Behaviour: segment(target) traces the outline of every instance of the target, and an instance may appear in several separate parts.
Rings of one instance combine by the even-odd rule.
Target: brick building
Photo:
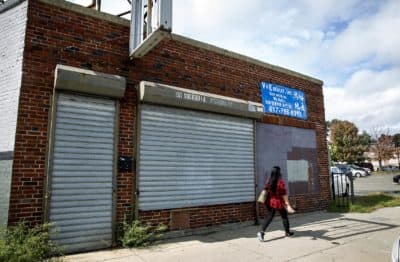
[[[0,222],[12,225],[22,220],[35,224],[50,221],[58,227],[60,232],[54,237],[71,252],[109,247],[115,243],[119,224],[125,220],[138,219],[155,224],[164,222],[171,231],[192,232],[219,225],[255,222],[259,210],[254,200],[272,167],[280,164],[288,185],[291,200],[301,212],[325,209],[330,198],[327,146],[322,87],[322,81],[270,64],[181,36],[160,30],[155,32],[137,48],[131,58],[129,52],[129,21],[61,0],[10,0],[0,7],[0,108],[2,113],[0,117]],[[284,111],[263,113],[261,89],[263,85],[284,92],[304,94],[306,115],[299,118]]]

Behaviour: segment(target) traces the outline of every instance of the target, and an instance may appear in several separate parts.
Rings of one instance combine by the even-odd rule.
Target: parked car
[[[356,177],[363,177],[368,176],[368,174],[365,170],[361,169],[351,168],[352,175]]]
[[[350,164],[352,165],[349,165],[351,169],[354,169],[355,176],[357,177],[364,176],[363,173],[364,172],[360,172],[362,173],[360,175],[358,171],[366,171],[366,175],[371,175],[371,173],[368,168],[363,168],[354,164]]]
[[[351,176],[356,177],[364,177],[368,175],[368,173],[364,170],[358,167],[353,165],[341,164],[336,164],[336,166],[342,170],[345,174],[351,174]]]
[[[345,164],[337,164],[334,166],[340,169],[340,170],[348,176],[351,177],[352,175],[352,173],[349,166]]]
[[[364,162],[360,162],[356,163],[353,163],[356,165],[362,168],[366,168],[369,169],[370,172],[374,171],[374,167],[373,167],[372,163]]]
[[[394,262],[400,262],[400,237],[396,238],[396,239],[393,244],[391,256],[391,261]]]
[[[389,166],[381,166],[383,167],[378,169],[381,171],[385,171],[390,172],[399,171],[399,167],[397,166],[387,165]]]
[[[331,166],[330,170],[332,177],[332,182],[334,187],[334,191],[335,195],[341,195],[345,196],[349,194],[350,182],[350,180],[346,174],[339,168],[335,166]]]
[[[393,176],[393,183],[397,183],[400,184],[400,175],[397,175]]]

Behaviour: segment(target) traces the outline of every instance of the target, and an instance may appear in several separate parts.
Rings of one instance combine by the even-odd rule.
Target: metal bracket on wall
[[[120,156],[119,159],[119,170],[122,171],[131,171],[133,170],[134,162],[133,158],[128,156]]]

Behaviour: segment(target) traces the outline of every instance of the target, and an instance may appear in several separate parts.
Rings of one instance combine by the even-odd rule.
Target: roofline
[[[168,32],[161,29],[158,29],[150,34],[148,38],[137,47],[130,55],[131,57],[138,58],[142,57],[150,51],[160,42],[164,39],[167,38],[199,48],[207,50],[229,57],[233,58],[276,71],[303,79],[307,80],[322,86],[324,81],[282,67],[270,64],[254,58],[237,53],[209,44],[180,35]],[[115,23],[125,26],[130,26],[130,21],[126,19],[92,9],[79,5],[63,0],[39,0],[40,2],[67,9],[85,15]],[[0,13],[10,9],[27,0],[10,0],[0,7]]]
[[[0,5],[0,14],[7,11],[8,10],[13,8],[21,3],[25,2],[27,0],[9,0],[4,3],[5,4]]]
[[[215,52],[219,54],[223,55],[253,64],[266,68],[294,76],[307,80],[311,81],[318,84],[323,85],[323,81],[319,79],[308,76],[295,71],[278,66],[264,62],[260,60],[244,55],[218,47],[214,45],[209,44],[196,40],[180,35],[172,34],[172,39],[184,43],[200,48]]]
[[[164,39],[168,38],[185,44],[210,51],[229,57],[233,58],[276,71],[293,76],[310,81],[319,85],[323,86],[323,81],[319,79],[299,73],[295,71],[278,66],[267,63],[260,60],[225,49],[180,35],[168,32],[161,29],[158,29],[150,34],[134,51],[130,55],[134,58],[141,58],[149,52],[160,42]]]

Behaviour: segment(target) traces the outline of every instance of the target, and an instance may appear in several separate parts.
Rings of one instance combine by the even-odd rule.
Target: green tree
[[[360,136],[360,142],[364,147],[364,152],[367,151],[372,142],[372,138],[370,134],[365,131],[364,130]],[[363,162],[367,159],[364,157],[364,153],[363,155],[359,156],[357,160],[357,162]]]
[[[336,161],[352,163],[363,159],[363,155],[368,147],[369,137],[367,140],[367,134],[358,135],[358,129],[353,123],[349,121],[344,121],[335,119],[330,122],[330,138],[331,156],[333,161]]]
[[[361,143],[363,143],[364,145],[368,145],[372,142],[372,138],[370,134],[365,131],[362,131],[364,132],[360,135]]]
[[[392,138],[394,147],[394,154],[398,161],[398,166],[400,170],[400,133],[398,133],[392,136],[394,137]]]

